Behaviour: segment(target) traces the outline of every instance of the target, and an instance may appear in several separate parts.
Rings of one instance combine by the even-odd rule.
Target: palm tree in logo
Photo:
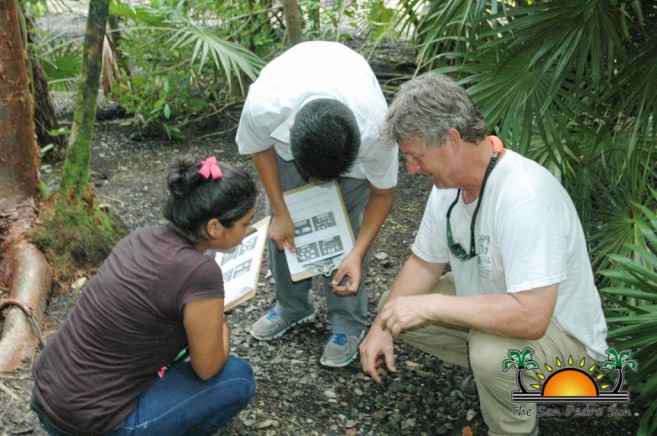
[[[619,353],[612,347],[605,352],[608,354],[608,360],[602,363],[602,368],[614,370],[618,373],[618,379],[616,385],[611,393],[618,393],[624,382],[624,373],[623,368],[628,365],[633,371],[637,372],[637,362],[634,360],[628,360],[631,355],[631,351],[625,350]]]
[[[523,371],[530,369],[534,369],[538,368],[538,364],[530,358],[535,351],[527,346],[522,352],[514,349],[508,349],[508,355],[510,358],[503,361],[503,371],[507,371],[511,367],[516,367],[516,382],[521,393],[528,393],[523,383],[521,375]]]

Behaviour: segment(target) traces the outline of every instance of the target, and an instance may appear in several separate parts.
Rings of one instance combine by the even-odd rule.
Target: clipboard
[[[335,271],[342,260],[354,247],[355,239],[346,208],[337,181],[313,183],[291,190],[284,192],[284,199],[295,227],[295,238],[296,254],[285,248],[285,253],[292,280],[296,282],[320,274],[328,276]]]
[[[222,270],[225,296],[224,301],[224,313],[253,297],[256,293],[259,275],[265,248],[268,237],[268,232],[270,217],[268,216],[253,224],[254,231],[243,239],[241,244],[227,252],[216,252],[214,258]]]

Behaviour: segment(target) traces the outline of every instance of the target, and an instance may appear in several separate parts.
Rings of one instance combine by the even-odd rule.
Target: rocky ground
[[[220,433],[239,435],[478,435],[486,433],[476,398],[466,397],[459,388],[468,371],[447,364],[402,343],[396,345],[397,373],[386,376],[382,385],[378,385],[363,373],[357,361],[344,369],[324,369],[318,362],[324,342],[330,331],[319,287],[316,308],[319,316],[314,324],[302,326],[274,342],[257,342],[247,333],[251,325],[274,301],[273,282],[268,276],[265,259],[256,296],[227,315],[227,319],[233,330],[231,353],[247,358],[254,367],[258,383],[256,395],[252,403]],[[129,119],[115,119],[111,106],[104,106],[96,126],[92,163],[92,179],[99,202],[115,209],[130,229],[157,222],[161,217],[160,208],[164,195],[164,174],[167,163],[177,154],[192,152],[202,157],[211,155],[256,174],[250,159],[237,154],[234,137],[239,108],[219,116],[211,127],[200,130],[184,141],[148,139],[138,135]],[[372,249],[371,269],[366,279],[370,297],[370,311],[373,319],[380,294],[387,290],[408,255],[431,185],[425,178],[407,176],[400,161],[401,172],[395,205]],[[540,433],[578,435],[634,435],[641,410],[630,404],[619,408],[618,416],[608,416],[610,408],[592,405],[577,416],[562,406],[550,405],[551,410],[562,410],[562,416],[540,418]],[[44,435],[35,416],[29,409],[29,398],[32,386],[31,361],[27,361],[17,372],[0,376],[0,435]],[[73,286],[51,296],[47,313],[46,338],[52,335],[74,305],[81,288]],[[410,66],[393,56],[373,57],[371,63],[390,97],[400,72]],[[44,179],[51,188],[57,186],[59,168],[55,166],[43,168]],[[57,108],[63,121],[70,117],[70,105]],[[264,191],[258,203],[257,219],[264,216]]]
[[[250,326],[274,301],[273,282],[267,275],[266,259],[256,296],[226,316],[233,329],[232,353],[248,359],[255,369],[259,386],[253,403],[228,425],[223,433],[245,435],[347,435],[411,434],[434,435],[485,434],[486,428],[482,420],[477,400],[465,397],[458,387],[469,372],[444,363],[402,343],[397,344],[397,373],[387,376],[382,386],[372,382],[362,371],[357,361],[343,369],[324,369],[318,362],[325,339],[329,333],[324,302],[317,298],[318,321],[314,324],[302,326],[275,342],[257,342],[247,334]],[[203,156],[211,155],[255,173],[250,160],[238,154],[233,139],[238,111],[222,115],[213,130],[184,141],[136,140],[130,120],[99,121],[93,150],[92,179],[99,201],[113,208],[131,229],[158,221],[164,192],[163,177],[166,165],[174,155],[190,152]],[[371,269],[367,279],[372,317],[381,293],[386,290],[409,253],[409,247],[419,223],[430,185],[425,178],[409,176],[402,171],[395,206],[372,249]],[[17,373],[0,376],[0,434],[43,434],[28,404],[32,384],[29,360]],[[541,432],[547,434],[635,434],[639,410],[630,405],[622,410],[631,416],[606,417],[607,408],[600,408],[603,416],[565,416],[565,405],[562,418],[541,418]],[[52,335],[75,303],[79,290],[73,287],[51,296],[45,337]],[[46,168],[45,178],[51,187],[56,187],[58,168]],[[264,192],[258,204],[257,219],[264,214]]]

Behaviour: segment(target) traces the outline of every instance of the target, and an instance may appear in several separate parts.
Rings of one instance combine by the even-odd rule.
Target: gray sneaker
[[[315,311],[298,320],[291,322],[283,318],[272,308],[269,312],[259,318],[252,326],[250,333],[255,339],[265,341],[272,340],[281,336],[288,330],[296,325],[310,322],[315,319]]]
[[[358,335],[350,335],[331,333],[326,342],[323,354],[320,360],[320,364],[326,367],[343,367],[354,361],[358,354],[358,347],[361,340],[363,338],[364,332],[362,332]]]

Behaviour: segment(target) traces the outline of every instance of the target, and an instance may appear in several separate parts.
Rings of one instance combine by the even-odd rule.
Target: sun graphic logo
[[[624,370],[626,366],[636,372],[638,365],[636,361],[630,359],[631,352],[626,350],[620,353],[612,347],[607,350],[608,359],[602,363],[601,368],[605,370],[615,371],[617,378],[615,383],[605,383],[601,381],[605,375],[599,371],[597,364],[587,366],[585,358],[576,363],[570,355],[565,366],[561,359],[556,358],[556,368],[546,363],[545,368],[547,374],[536,372],[539,383],[531,384],[528,389],[523,382],[523,373],[528,370],[537,370],[540,366],[531,358],[535,351],[527,346],[522,352],[514,349],[507,350],[509,359],[503,360],[503,371],[507,371],[514,366],[516,370],[516,383],[518,390],[512,392],[512,402],[559,403],[585,402],[590,403],[612,403],[629,402],[629,392],[621,389],[624,383]]]

